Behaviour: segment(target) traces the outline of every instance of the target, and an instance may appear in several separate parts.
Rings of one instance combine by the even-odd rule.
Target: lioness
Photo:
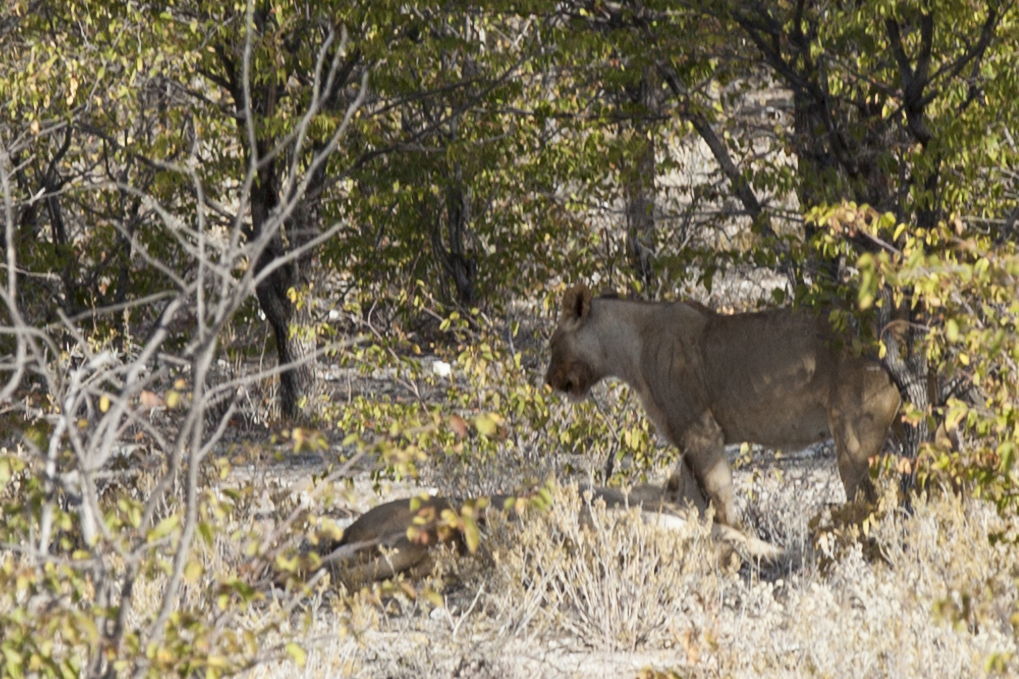
[[[691,476],[714,506],[716,521],[738,527],[733,501],[732,476],[723,445],[747,441],[773,447],[800,448],[832,436],[836,442],[838,468],[849,501],[861,492],[871,501],[875,496],[868,472],[868,458],[879,453],[900,405],[899,393],[879,362],[841,351],[827,322],[810,314],[778,310],[725,316],[688,303],[650,303],[612,298],[593,298],[588,287],[581,285],[566,290],[560,320],[550,342],[551,359],[544,381],[575,400],[583,400],[598,381],[611,375],[625,381],[639,396],[656,427],[680,450],[681,458],[667,484],[668,490],[682,489]]]
[[[451,544],[464,552],[465,542],[462,525],[442,515],[447,510],[456,510],[466,503],[461,500],[438,497],[420,497],[414,500],[406,498],[381,504],[365,513],[345,529],[341,540],[331,545],[319,543],[327,549],[313,561],[314,566],[335,569],[335,575],[350,585],[360,585],[367,581],[386,579],[403,572],[426,573],[430,567],[430,549],[440,544]],[[601,488],[579,489],[585,499],[580,518],[590,524],[591,503],[602,500],[607,510],[641,507],[646,521],[667,528],[677,528],[689,519],[688,508],[691,504],[695,512],[707,507],[700,490],[694,486],[688,495],[653,486],[640,486],[626,490]],[[730,526],[715,524],[711,532],[718,542],[717,555],[722,563],[730,563],[733,554],[775,562],[786,554],[774,545],[746,535]],[[475,525],[484,525],[489,513],[513,505],[511,496],[493,495],[480,503],[471,499]],[[290,576],[288,571],[280,574],[282,583]]]

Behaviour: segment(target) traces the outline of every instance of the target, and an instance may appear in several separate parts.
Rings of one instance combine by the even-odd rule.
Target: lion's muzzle
[[[574,361],[566,364],[553,361],[546,373],[545,382],[554,390],[565,393],[573,400],[578,401],[586,398],[597,379],[590,367],[579,361]]]

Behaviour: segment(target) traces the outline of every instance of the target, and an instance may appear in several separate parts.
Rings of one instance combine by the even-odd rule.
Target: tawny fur
[[[550,343],[551,359],[546,375],[546,383],[576,400],[585,398],[598,381],[608,376],[623,380],[637,393],[658,430],[680,449],[681,459],[667,484],[670,490],[689,495],[690,477],[713,504],[718,522],[738,526],[733,499],[732,473],[723,448],[727,444],[747,442],[788,449],[800,448],[831,437],[835,439],[839,472],[849,501],[860,493],[872,500],[874,493],[869,474],[869,459],[879,454],[900,406],[900,395],[880,362],[846,352],[823,317],[783,310],[731,315],[715,314],[698,305],[683,303],[650,303],[614,298],[593,298],[587,286],[571,287],[564,296],[561,318]]]
[[[444,523],[441,516],[446,509],[459,510],[464,501],[439,497],[420,497],[396,500],[381,504],[365,513],[345,530],[342,539],[319,558],[318,565],[331,568],[339,579],[356,587],[366,582],[389,578],[399,573],[423,574],[431,568],[430,549],[441,544],[453,544],[460,552],[464,550],[463,530]],[[695,486],[688,495],[666,491],[662,487],[645,485],[629,489],[591,488],[581,491],[585,501],[582,510],[582,521],[588,514],[591,504],[601,500],[609,511],[640,506],[647,522],[669,529],[680,529],[691,519],[696,520],[706,507],[703,496]],[[720,563],[729,563],[733,555],[774,562],[787,556],[780,548],[725,525],[714,524],[711,535],[716,541],[716,555]],[[485,525],[487,513],[505,506],[509,495],[496,495],[487,499],[473,515],[479,525]]]

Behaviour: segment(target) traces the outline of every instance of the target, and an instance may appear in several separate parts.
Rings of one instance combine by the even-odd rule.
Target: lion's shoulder
[[[682,304],[695,310],[706,316],[714,316],[718,313],[713,309],[695,300],[683,300]]]

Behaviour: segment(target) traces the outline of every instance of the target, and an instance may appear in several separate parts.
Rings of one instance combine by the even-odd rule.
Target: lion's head
[[[592,366],[592,352],[597,349],[591,345],[593,338],[587,337],[583,330],[589,319],[592,303],[592,292],[584,285],[577,285],[567,290],[563,300],[563,306],[558,325],[550,341],[551,359],[545,377],[545,382],[554,389],[566,393],[574,400],[581,400],[587,397],[595,383],[602,377]]]

